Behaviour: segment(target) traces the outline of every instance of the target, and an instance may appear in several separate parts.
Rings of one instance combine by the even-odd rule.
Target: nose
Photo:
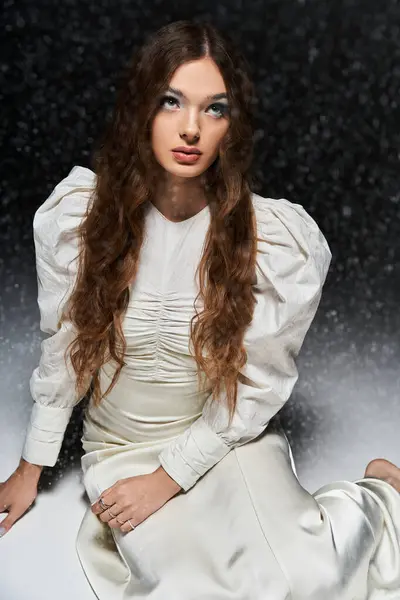
[[[192,112],[184,118],[181,126],[181,130],[180,137],[189,143],[195,142],[199,139],[200,135],[198,120],[194,113]]]

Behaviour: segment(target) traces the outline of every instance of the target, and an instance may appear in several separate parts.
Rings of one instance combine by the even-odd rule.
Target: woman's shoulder
[[[286,271],[304,262],[308,265],[319,272],[324,280],[329,267],[332,256],[327,240],[316,222],[302,205],[294,203],[287,199],[265,197],[252,192],[252,198],[257,224],[258,250],[258,263],[268,265],[270,271],[280,267]]]
[[[68,297],[76,278],[79,253],[79,238],[77,230],[82,221],[95,186],[95,174],[89,169],[79,166],[74,166],[66,177],[57,184],[43,203],[36,210],[33,221],[33,232],[38,280],[38,302],[41,314],[41,330],[47,333],[53,333],[57,331],[61,314],[60,310],[63,302]]]
[[[36,210],[33,220],[33,226],[35,241],[51,249],[57,247],[63,234],[74,230],[78,226],[85,214],[95,186],[96,174],[88,168],[76,165],[72,168],[68,175],[58,182],[43,203]]]
[[[290,231],[298,230],[306,235],[310,233],[319,236],[322,232],[316,222],[302,205],[292,202],[285,198],[274,198],[262,196],[253,192],[252,195],[253,205],[255,212],[258,226],[262,229],[278,227],[281,229],[285,229],[289,228]]]

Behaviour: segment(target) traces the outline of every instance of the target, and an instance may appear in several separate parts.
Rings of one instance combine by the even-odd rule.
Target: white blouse
[[[246,331],[244,343],[249,358],[241,371],[247,382],[239,381],[237,406],[232,424],[228,428],[228,412],[223,401],[212,402],[211,394],[204,404],[201,416],[162,450],[159,456],[160,463],[185,491],[191,488],[202,475],[219,461],[233,448],[249,442],[263,432],[271,419],[289,398],[298,377],[295,359],[316,312],[331,259],[331,254],[326,240],[315,222],[301,206],[284,199],[265,198],[253,193],[252,197],[257,223],[258,246],[255,291],[257,302],[252,322]],[[64,322],[59,330],[58,323],[62,309],[75,281],[78,249],[76,237],[67,233],[81,222],[95,183],[95,173],[77,165],[55,188],[50,196],[36,211],[33,222],[41,330],[51,336],[42,341],[40,361],[29,382],[34,403],[22,455],[30,463],[52,466],[56,463],[65,431],[74,406],[82,399],[75,396],[75,378],[71,364],[64,362],[64,350],[74,337],[73,325]],[[147,381],[164,371],[166,378],[171,367],[167,349],[173,344],[189,341],[182,333],[188,331],[188,323],[194,313],[164,325],[169,331],[157,330],[160,340],[154,340],[152,336],[141,336],[141,358],[146,357],[145,372]],[[206,234],[210,216],[207,206],[199,216],[174,225],[191,228],[190,235],[184,236],[179,241],[189,253],[194,243],[200,249]],[[153,207],[159,218],[150,218],[146,221],[147,237],[154,239],[163,235],[162,228],[173,225]],[[164,302],[170,303],[168,313],[172,321],[183,290],[169,290]],[[142,268],[150,278],[159,276],[154,271],[158,262],[148,258]],[[155,347],[166,350],[154,356]],[[126,358],[134,362],[134,352]],[[137,373],[141,377],[142,362]],[[142,346],[148,342],[148,351]],[[154,310],[159,308],[155,301]]]

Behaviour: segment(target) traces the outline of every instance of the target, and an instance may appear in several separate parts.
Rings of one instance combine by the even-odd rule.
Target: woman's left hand
[[[164,468],[160,467],[152,473],[119,480],[109,488],[103,491],[100,497],[91,507],[92,512],[99,516],[100,520],[106,523],[112,528],[119,528],[125,533],[133,530],[128,521],[135,527],[159,509],[182,489],[166,472]],[[105,508],[100,503],[100,498],[104,502]]]

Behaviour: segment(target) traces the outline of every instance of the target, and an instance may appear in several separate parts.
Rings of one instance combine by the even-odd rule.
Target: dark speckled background
[[[98,2],[5,0],[1,33],[0,96],[1,108],[0,314],[1,436],[0,480],[7,478],[18,462],[31,406],[28,380],[40,357],[40,331],[32,232],[32,215],[56,185],[76,163],[88,167],[93,144],[113,103],[118,75],[133,51],[150,32],[172,20],[204,16],[234,37],[251,64],[259,98],[255,168],[261,195],[286,198],[303,205],[318,222],[334,254],[320,308],[299,357],[300,378],[293,395],[281,413],[292,445],[301,482],[311,491],[331,480],[360,478],[368,461],[380,455],[400,464],[399,287],[400,200],[399,179],[400,2],[396,0],[262,0],[222,2],[103,1]],[[72,575],[73,584],[65,590],[65,597],[93,598],[74,555],[73,544],[84,508],[79,471],[81,406],[75,410],[56,468],[44,470],[39,503],[0,543],[1,572],[0,598],[24,600],[63,598],[59,583]],[[14,544],[33,583],[28,593],[19,575],[20,565],[9,558]],[[51,566],[43,591],[39,566],[45,560]],[[32,556],[33,540],[40,539],[40,557]],[[59,551],[56,557],[51,549],[53,537]],[[54,526],[43,528],[43,516]],[[60,522],[65,542],[60,543]]]

